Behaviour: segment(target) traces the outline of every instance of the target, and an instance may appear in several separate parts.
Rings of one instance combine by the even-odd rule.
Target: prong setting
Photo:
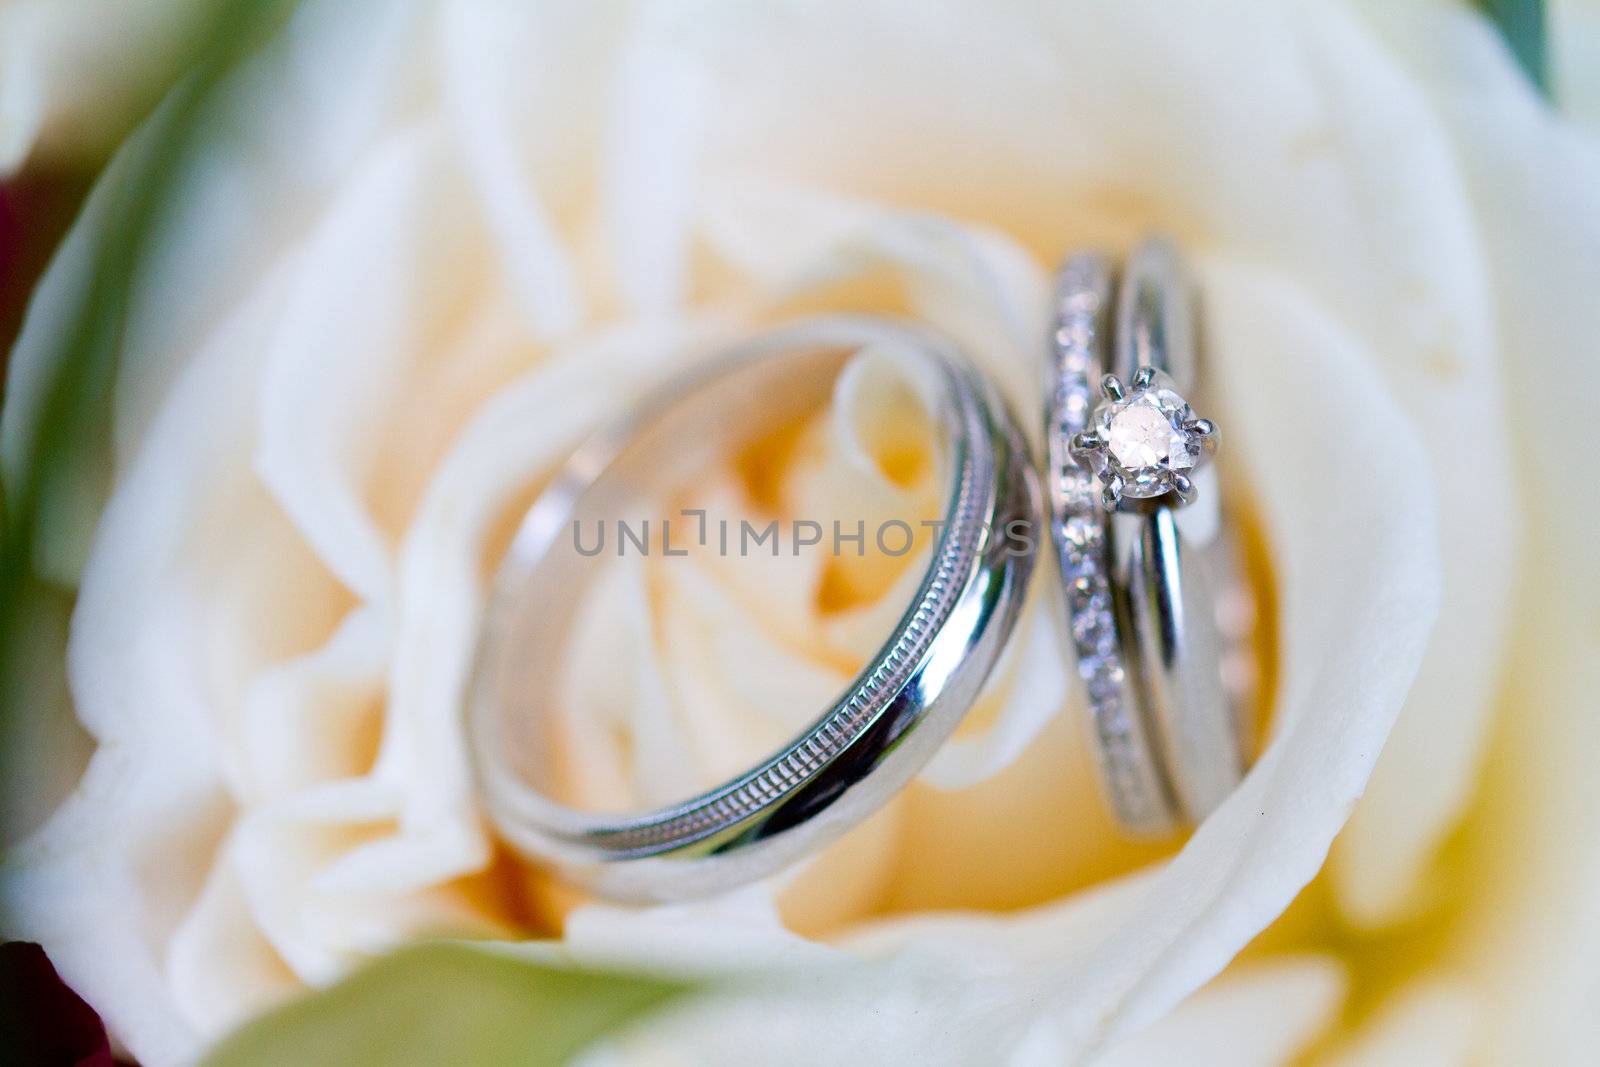
[[[1105,440],[1092,432],[1081,432],[1073,436],[1069,443],[1069,453],[1076,459],[1081,460],[1105,449]]]
[[[1213,420],[1202,418],[1194,418],[1186,423],[1185,427],[1199,442],[1203,455],[1208,457],[1214,455],[1220,443],[1220,435]]]
[[[1114,374],[1106,374],[1100,381],[1100,392],[1105,399],[1114,402],[1122,401],[1126,394],[1125,388],[1119,378]]]
[[[1176,495],[1181,505],[1188,505],[1196,499],[1197,491],[1192,480],[1186,475],[1173,472],[1167,477],[1171,492]]]

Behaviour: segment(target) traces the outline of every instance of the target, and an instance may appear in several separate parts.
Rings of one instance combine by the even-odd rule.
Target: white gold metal
[[[1210,454],[1219,436],[1213,422],[1197,418],[1177,390],[1193,390],[1198,382],[1190,287],[1174,247],[1155,239],[1135,250],[1118,285],[1105,258],[1089,253],[1070,258],[1060,274],[1046,429],[1051,461],[1051,502],[1071,633],[1086,686],[1096,746],[1113,807],[1122,823],[1140,833],[1160,833],[1203,818],[1235,787],[1244,770],[1241,712],[1223,682],[1223,659],[1231,651],[1217,626],[1213,592],[1229,563],[1215,486],[1202,494],[1199,483],[1214,482],[1214,467],[1201,471],[1198,460]],[[1170,435],[1197,463],[1125,465],[1110,460],[1113,415],[1159,389],[1173,394],[1154,402],[1143,427],[1157,452]],[[1104,401],[1094,407],[1088,383],[1099,379]],[[1108,311],[1116,290],[1114,326]]]
[[[1099,377],[1107,362],[1112,320],[1113,282],[1109,261],[1102,254],[1084,253],[1069,258],[1058,275],[1054,330],[1046,372],[1047,501],[1064,591],[1068,630],[1076,655],[1077,670],[1087,692],[1089,717],[1101,773],[1114,811],[1128,828],[1151,834],[1169,830],[1176,822],[1152,737],[1129,681],[1106,555],[1106,506],[1093,473],[1073,457],[1098,441],[1087,429],[1098,380],[1101,393],[1112,400],[1122,393],[1120,380]]]
[[[967,712],[1014,625],[1032,565],[1035,538],[1019,534],[1039,511],[1038,485],[1023,438],[998,397],[948,341],[893,320],[844,316],[816,320],[756,337],[666,388],[582,445],[529,510],[494,581],[468,701],[469,736],[479,788],[498,831],[512,847],[603,896],[623,900],[676,900],[719,892],[772,873],[835,838],[883,804],[921,768]],[[544,734],[555,663],[591,566],[556,552],[558,538],[584,516],[613,516],[647,487],[661,488],[740,439],[820,404],[849,354],[867,345],[890,345],[925,365],[938,385],[938,412],[949,489],[927,572],[912,602],[879,652],[831,707],[788,745],[742,775],[678,804],[638,813],[597,813],[564,805],[551,796]]]
[[[1176,811],[1183,822],[1198,823],[1236,787],[1245,770],[1243,713],[1225,684],[1223,662],[1233,650],[1218,623],[1217,598],[1234,567],[1219,495],[1214,486],[1203,495],[1191,484],[1186,492],[1173,478],[1172,488],[1195,505],[1181,508],[1161,506],[1170,496],[1139,512],[1109,515],[1107,549],[1135,689],[1160,750],[1157,755]],[[1138,376],[1146,367],[1185,394],[1203,389],[1201,357],[1194,327],[1195,293],[1179,252],[1171,242],[1158,238],[1145,241],[1128,258],[1119,289],[1112,373]],[[1215,449],[1219,433],[1209,422],[1209,431],[1198,434],[1206,457]],[[1184,478],[1215,480],[1216,468],[1197,468]],[[1199,422],[1185,403],[1182,419],[1193,426]]]

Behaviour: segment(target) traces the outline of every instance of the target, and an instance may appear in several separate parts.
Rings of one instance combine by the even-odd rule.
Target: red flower
[[[6,942],[0,945],[0,1061],[13,1067],[114,1067],[106,1030],[97,1013],[61,980],[41,946],[26,942]]]

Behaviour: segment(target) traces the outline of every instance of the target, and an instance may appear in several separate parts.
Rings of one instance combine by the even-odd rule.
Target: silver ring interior
[[[994,392],[947,340],[886,318],[839,316],[763,334],[669,384],[581,447],[529,509],[494,580],[467,704],[469,740],[480,793],[501,836],[524,856],[553,865],[565,878],[616,900],[675,900],[720,892],[775,872],[838,836],[883,804],[921,768],[969,710],[1014,624],[1032,566],[1033,539],[1006,536],[1037,513],[1039,491],[1023,438]],[[946,505],[923,582],[886,642],[835,703],[787,746],[745,773],[684,802],[651,811],[614,814],[582,810],[559,803],[541,788],[539,761],[553,675],[590,563],[554,554],[555,541],[581,517],[623,515],[628,503],[687,476],[721,450],[825,401],[837,373],[853,351],[885,344],[924,364],[938,384],[937,412],[948,486]]]

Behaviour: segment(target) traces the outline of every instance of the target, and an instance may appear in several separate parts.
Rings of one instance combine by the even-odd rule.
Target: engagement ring
[[[1216,593],[1233,571],[1217,493],[1202,493],[1201,482],[1214,480],[1214,468],[1201,469],[1220,439],[1216,424],[1197,415],[1183,394],[1199,383],[1190,288],[1176,249],[1157,239],[1134,251],[1118,285],[1108,259],[1093,253],[1071,257],[1059,275],[1046,387],[1047,493],[1064,591],[1067,627],[1087,694],[1095,746],[1113,809],[1128,828],[1156,834],[1203,819],[1238,783],[1245,765],[1242,698],[1224,683],[1224,666],[1236,636],[1219,625]]]

